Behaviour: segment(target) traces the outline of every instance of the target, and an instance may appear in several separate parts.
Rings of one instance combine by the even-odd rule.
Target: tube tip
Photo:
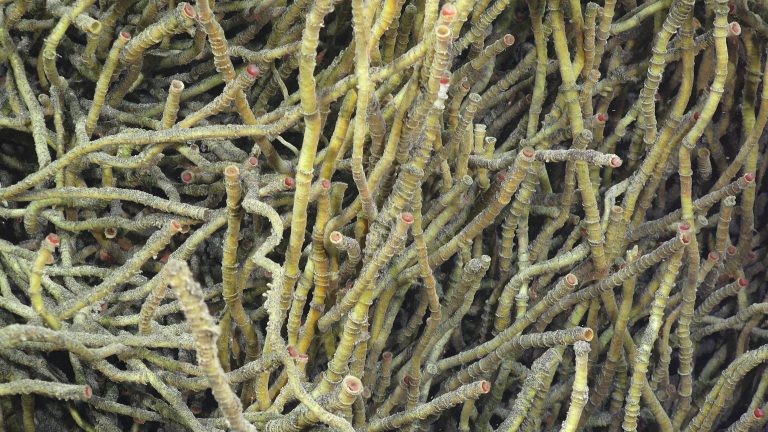
[[[196,13],[193,7],[188,3],[183,3],[182,9],[182,13],[188,18],[190,19],[194,19],[196,17]]]
[[[435,33],[437,38],[440,39],[445,39],[449,37],[451,32],[449,27],[446,25],[440,25],[435,28]]]
[[[290,344],[287,348],[287,352],[289,356],[289,357],[294,358],[294,359],[298,357],[298,353],[295,347],[291,345]]]
[[[728,26],[729,31],[729,35],[734,36],[738,36],[742,33],[742,29],[739,23],[737,22],[730,22]]]
[[[535,152],[533,148],[529,147],[524,147],[521,152],[523,156],[524,156],[527,158],[532,158],[535,156]]]
[[[364,388],[362,383],[360,379],[354,376],[348,375],[343,379],[342,384],[345,390],[354,395],[358,395],[362,392]]]
[[[259,76],[260,75],[260,71],[259,67],[254,64],[250,64],[245,69],[247,74],[253,78],[255,78]]]
[[[108,227],[104,229],[104,236],[108,239],[114,239],[117,235],[117,229],[114,227]]]
[[[180,232],[182,228],[181,224],[176,220],[174,219],[175,220],[171,220],[169,224],[172,231],[175,232]]]
[[[45,239],[51,246],[56,247],[60,244],[60,239],[56,234],[52,233],[47,235]]]
[[[450,4],[447,4],[442,8],[441,13],[442,16],[447,19],[452,19],[457,13],[456,7]]]
[[[691,242],[691,238],[690,233],[686,232],[682,232],[680,236],[680,238],[681,242],[685,245],[687,245]]]
[[[330,234],[329,238],[331,242],[331,243],[336,245],[340,244],[343,238],[342,234],[338,231],[334,231]]]
[[[238,167],[234,165],[230,165],[226,167],[225,166],[224,174],[226,177],[231,178],[235,178],[240,175],[240,171]]]

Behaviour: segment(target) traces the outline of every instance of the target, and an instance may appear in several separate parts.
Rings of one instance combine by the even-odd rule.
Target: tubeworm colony
[[[587,0],[195,0],[0,0],[0,431],[387,431],[758,431],[766,422],[768,382],[768,225],[766,124],[768,120],[768,7],[753,0],[605,0],[601,5]]]

